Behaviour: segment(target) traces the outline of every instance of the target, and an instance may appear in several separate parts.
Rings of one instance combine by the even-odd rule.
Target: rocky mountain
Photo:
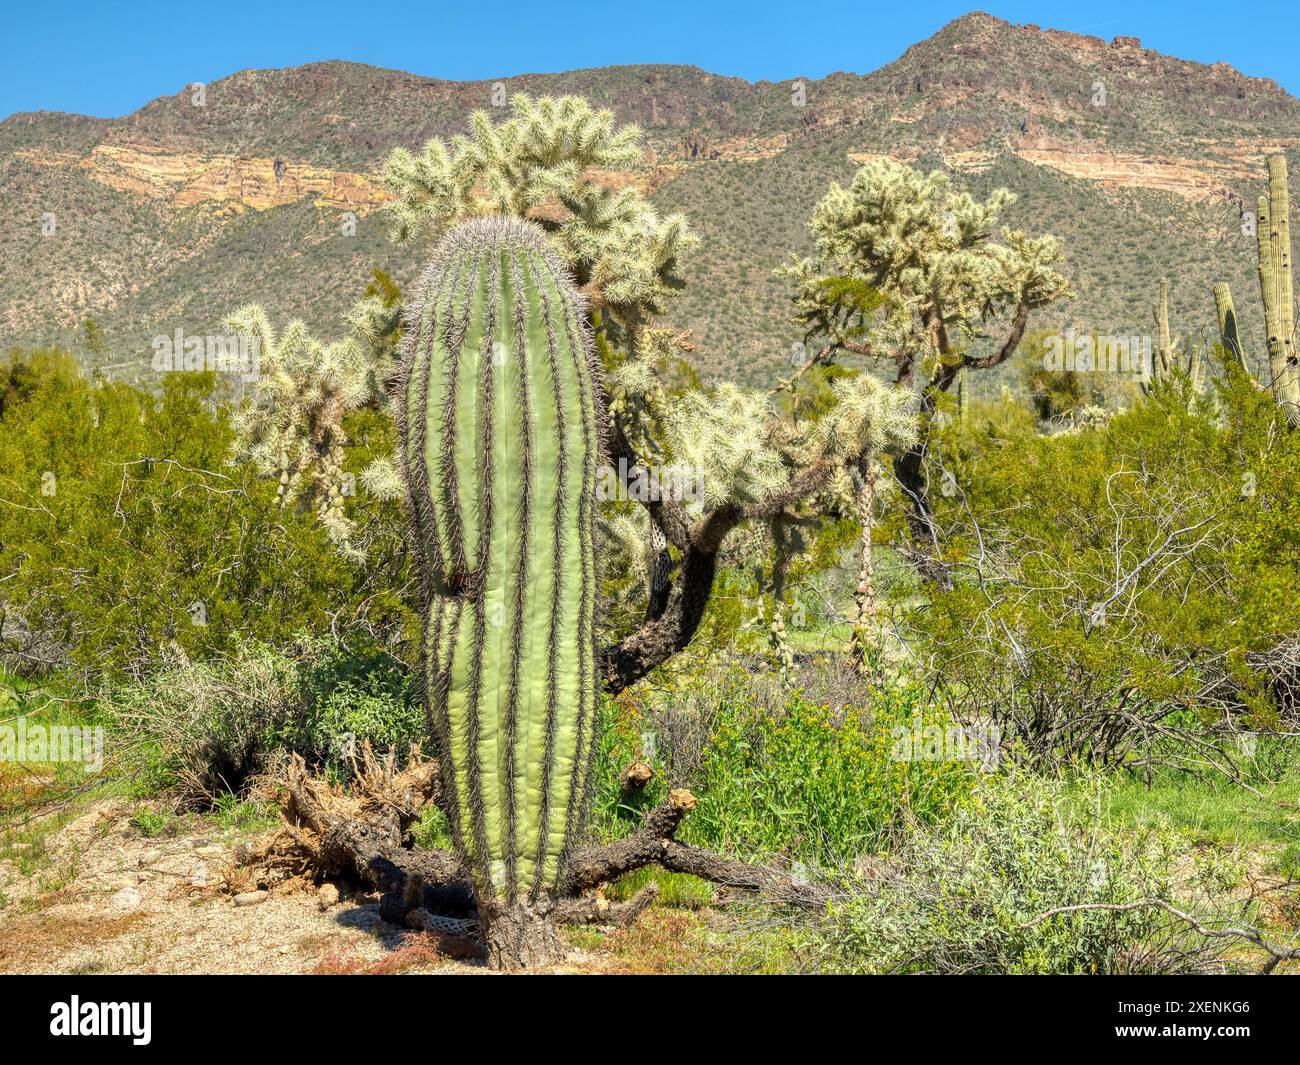
[[[475,82],[450,82],[338,61],[272,71],[246,71],[154,101],[128,117],[106,120],[50,113],[19,114],[0,123],[0,182],[7,203],[0,224],[6,255],[0,290],[0,346],[60,342],[84,352],[81,324],[91,317],[105,330],[108,348],[92,357],[128,378],[145,374],[154,335],[215,333],[224,312],[254,299],[282,318],[299,315],[327,335],[377,266],[406,283],[419,269],[423,248],[394,249],[386,239],[378,172],[389,149],[462,131],[472,110],[490,109],[510,92],[581,94],[644,128],[648,151],[640,169],[608,179],[637,182],[665,209],[686,210],[703,240],[687,269],[688,286],[671,311],[673,324],[692,331],[700,366],[710,374],[756,381],[775,375],[798,334],[787,322],[788,294],[772,268],[808,244],[805,221],[831,180],[847,181],[861,162],[878,154],[946,172],[976,195],[1001,184],[1018,193],[1008,223],[1061,236],[1077,297],[1041,322],[1114,335],[1149,334],[1157,279],[1170,277],[1173,326],[1184,334],[1213,333],[1212,280],[1231,280],[1249,340],[1260,341],[1254,246],[1241,221],[1266,183],[1265,156],[1283,150],[1299,163],[1300,102],[1270,81],[1158,54],[1131,37],[1096,38],[1006,22],[978,12],[962,17],[875,73],[758,84],[680,66],[626,66]]]

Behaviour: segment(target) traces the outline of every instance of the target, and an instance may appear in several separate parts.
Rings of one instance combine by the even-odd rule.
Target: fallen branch
[[[676,841],[675,834],[686,814],[694,807],[696,800],[688,789],[674,789],[666,802],[646,814],[641,829],[612,843],[578,850],[569,858],[566,885],[568,894],[579,894],[634,870],[656,863],[667,871],[688,874],[730,888],[763,893],[774,901],[804,907],[819,907],[825,904],[829,894],[824,887],[796,879],[784,871],[769,866],[749,864],[697,847]]]
[[[351,877],[385,896],[380,908],[395,911],[394,896],[405,907],[402,912],[421,907],[432,912],[472,912],[472,889],[460,858],[446,851],[413,849],[409,830],[423,808],[441,794],[438,764],[423,760],[415,749],[405,770],[397,772],[392,754],[378,759],[367,742],[353,762],[356,775],[351,793],[309,776],[302,757],[294,755],[281,781],[287,793],[281,830],[260,850],[237,853],[237,861],[255,868],[257,880],[274,883],[288,875],[310,874],[317,880],[339,875]]]
[[[580,898],[562,900],[555,906],[554,917],[557,924],[598,924],[625,927],[631,925],[660,894],[658,884],[649,883],[627,902],[610,902],[600,890]]]
[[[438,767],[413,751],[408,768],[398,773],[391,755],[381,759],[363,744],[350,791],[310,776],[303,760],[295,755],[278,781],[283,793],[283,825],[261,849],[238,851],[236,857],[260,886],[272,886],[294,875],[320,880],[339,876],[358,882],[380,894],[379,913],[385,920],[443,934],[468,935],[481,927],[469,875],[460,857],[445,851],[415,849],[409,831],[424,806],[442,795]],[[674,789],[665,803],[647,812],[640,830],[612,843],[578,849],[570,857],[559,898],[536,900],[556,924],[631,925],[658,896],[659,886],[651,882],[626,902],[611,902],[605,895],[604,887],[624,874],[656,863],[667,871],[692,875],[728,888],[758,893],[777,903],[807,907],[824,906],[828,889],[796,879],[778,868],[745,863],[675,840],[675,833],[697,801],[688,789]]]

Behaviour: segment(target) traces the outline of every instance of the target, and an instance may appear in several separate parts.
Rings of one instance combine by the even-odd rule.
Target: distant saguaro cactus
[[[1224,347],[1238,362],[1241,367],[1249,372],[1240,338],[1237,316],[1229,284],[1225,281],[1214,284],[1213,290],[1219,327],[1220,341]]]
[[[1295,329],[1287,168],[1285,156],[1276,154],[1268,159],[1270,188],[1268,196],[1261,196],[1258,201],[1257,230],[1261,294],[1265,312],[1271,389],[1277,401],[1285,410],[1292,426],[1300,425],[1300,362],[1297,358]]]
[[[490,958],[507,967],[545,961],[562,951],[548,913],[582,822],[595,716],[596,680],[593,627],[596,576],[594,540],[595,483],[599,446],[590,341],[570,276],[536,225],[516,218],[489,217],[467,222],[444,237],[408,303],[397,396],[401,433],[398,457],[408,492],[414,538],[423,581],[425,692],[446,786],[444,802],[455,844],[470,868]]]
[[[1152,368],[1152,379],[1160,379],[1168,376],[1174,365],[1174,354],[1169,321],[1168,300],[1168,280],[1163,278],[1159,281],[1158,299],[1153,309],[1153,314],[1157,328],[1156,356]]]

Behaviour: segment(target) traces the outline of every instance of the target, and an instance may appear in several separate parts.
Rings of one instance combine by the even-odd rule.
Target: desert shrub
[[[310,653],[298,667],[299,703],[296,714],[270,736],[271,745],[302,754],[307,759],[345,777],[350,772],[351,752],[365,740],[377,751],[395,751],[401,758],[424,739],[425,723],[424,710],[405,665],[386,653],[349,650],[332,640],[310,643]]]
[[[88,381],[53,356],[16,354],[0,365],[0,468],[5,472],[0,498],[0,647],[14,665],[34,671],[67,666],[84,675],[143,676],[170,647],[195,660],[234,650],[240,641],[287,642],[298,631],[347,631],[352,640],[386,645],[401,638],[412,616],[402,599],[408,577],[397,508],[359,493],[348,504],[369,554],[361,564],[341,557],[310,514],[277,506],[274,483],[258,479],[248,467],[228,464],[232,434],[214,374],[168,373],[158,395],[125,385]],[[358,469],[389,444],[390,427],[371,412],[359,412],[349,430],[357,444],[348,454],[347,469]]]
[[[876,689],[845,679],[846,675],[809,670],[803,688],[787,691],[779,680],[755,681],[740,664],[718,670],[705,673],[670,691],[651,692],[638,706],[627,701],[607,703],[596,775],[596,827],[607,834],[619,834],[650,804],[660,801],[670,787],[689,786],[698,800],[680,835],[684,840],[750,858],[780,858],[836,867],[882,846],[907,818],[932,819],[963,804],[979,769],[965,761],[894,758],[898,731],[952,723],[926,699],[924,689],[904,680]],[[650,762],[656,775],[645,791],[631,798],[619,792],[620,769],[638,756]]]
[[[1131,405],[1138,397],[1138,388],[1132,375],[1109,372],[1105,367],[1116,364],[1120,356],[1104,344],[1096,356],[1104,369],[1089,371],[1067,371],[1046,369],[1051,357],[1053,334],[1039,331],[1027,334],[1013,360],[1013,367],[1019,375],[1023,392],[1037,417],[1045,423],[1063,423],[1087,408],[1117,408]],[[1073,342],[1074,334],[1068,334],[1068,339]]]
[[[101,703],[116,740],[124,746],[124,763],[140,792],[169,791],[181,807],[213,806],[223,795],[240,792],[276,757],[297,752],[315,766],[344,779],[351,772],[351,751],[367,740],[378,750],[405,752],[422,737],[423,716],[410,691],[409,676],[399,664],[383,655],[351,652],[334,641],[302,640],[285,649],[254,643],[240,644],[235,651],[199,663],[180,656],[142,681],[116,685],[106,692]]]
[[[1043,917],[1049,911],[1072,906],[1122,906],[1151,899],[1170,899],[1180,847],[1171,834],[1156,829],[1134,838],[1101,829],[1097,806],[1104,792],[1096,785],[1093,803],[1079,803],[1062,786],[1025,773],[1001,773],[982,781],[975,801],[956,808],[950,817],[933,824],[914,823],[886,858],[844,883],[844,891],[824,916],[812,920],[801,928],[803,965],[820,971],[845,973],[1064,974],[1150,972],[1214,967],[1215,955],[1188,941],[1184,926],[1164,911],[1147,906],[1130,909],[1080,909]]]
[[[948,431],[933,452],[948,487],[932,497],[946,533],[943,555],[953,577],[952,588],[930,587],[908,618],[920,652],[936,665],[942,695],[961,719],[994,719],[1038,762],[1081,759],[1118,765],[1190,758],[1232,772],[1228,750],[1234,731],[1278,726],[1277,680],[1256,667],[1260,653],[1276,648],[1296,626],[1281,589],[1300,586],[1300,544],[1294,531],[1300,452],[1258,398],[1227,381],[1220,395],[1225,415],[1220,420],[1172,386],[1101,425],[1047,436],[990,425]]]
[[[139,791],[172,790],[181,806],[208,805],[223,793],[240,789],[265,762],[270,735],[293,719],[298,709],[299,688],[296,664],[288,657],[265,646],[249,645],[229,657],[198,663],[181,656],[140,682],[117,685],[105,693],[101,704],[119,742],[125,747],[125,763]]]

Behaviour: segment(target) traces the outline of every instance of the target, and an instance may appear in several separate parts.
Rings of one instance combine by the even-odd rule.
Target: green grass
[[[178,813],[166,808],[157,808],[143,803],[132,812],[131,824],[145,838],[173,837],[198,829],[214,828],[219,832],[232,837],[240,837],[274,828],[279,821],[277,812],[264,804],[252,799],[227,793],[218,797],[211,811]]]
[[[667,872],[657,867],[650,866],[628,873],[610,885],[608,896],[613,901],[627,901],[652,882],[659,886],[659,894],[655,904],[692,910],[701,909],[710,905],[714,898],[714,888],[712,884],[693,876]]]
[[[841,653],[851,638],[852,626],[846,623],[823,623],[812,623],[804,628],[787,627],[787,639],[792,649],[797,652],[816,653],[820,652]]]
[[[256,800],[228,794],[219,797],[211,814],[211,819],[220,830],[237,835],[250,834],[274,828],[280,821],[278,811]]]
[[[1163,821],[1198,842],[1218,845],[1291,847],[1300,843],[1300,780],[1293,773],[1277,781],[1256,786],[1260,796],[1229,782],[1207,782],[1185,775],[1169,773],[1156,775],[1150,786],[1132,773],[1118,776],[1110,803],[1109,818],[1116,824],[1137,828]]]
[[[154,811],[144,807],[140,807],[133,812],[131,822],[134,828],[147,838],[161,837],[170,834],[175,834],[174,826],[180,823],[180,819],[171,814]]]
[[[100,792],[110,778],[108,762],[113,746],[106,736],[103,754],[105,760],[98,773],[88,773],[85,763],[69,761],[0,761],[0,840],[7,839],[35,813],[67,801]],[[0,723],[14,729],[19,718],[26,719],[27,727],[40,726],[47,729],[52,726],[95,727],[101,724],[95,703],[91,700],[64,697],[60,677],[36,682],[0,670]]]

